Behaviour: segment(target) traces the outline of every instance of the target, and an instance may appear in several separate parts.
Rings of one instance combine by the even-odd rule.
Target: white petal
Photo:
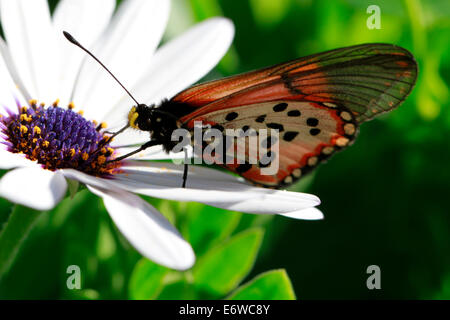
[[[299,211],[291,212],[282,215],[290,218],[308,220],[320,220],[324,219],[324,215],[323,214],[319,209],[315,208],[308,208]]]
[[[51,22],[49,8],[46,0],[0,0],[1,21],[5,36],[17,69],[19,74],[32,97],[41,100],[48,102],[57,99],[57,91],[55,93],[56,69],[59,65],[58,60],[58,47],[56,46],[54,30]]]
[[[169,0],[131,0],[122,3],[108,28],[107,32],[94,51],[97,56],[127,88],[131,88],[139,79],[151,62],[151,58],[161,38],[169,16],[170,4]],[[126,95],[124,91],[105,70],[99,68],[97,63],[89,59],[83,66],[75,93],[75,102],[82,105],[86,110],[86,117],[101,120],[120,98]],[[127,100],[130,105],[132,100]]]
[[[150,66],[146,71],[146,75],[139,80],[136,86],[131,89],[132,93],[140,102],[151,103],[159,103],[162,99],[171,97],[200,79],[212,69],[220,60],[227,51],[232,41],[234,34],[234,27],[230,20],[223,18],[212,18],[197,25],[186,32],[176,39],[171,41],[157,50]],[[114,107],[114,111],[108,114],[105,120],[112,123],[117,121],[117,117],[124,115],[130,107],[130,99],[124,98]]]
[[[2,38],[0,38],[0,87],[2,88],[0,96],[0,103],[2,103],[6,106],[10,106],[11,107],[15,105],[15,99],[19,100],[19,101],[23,106],[31,98],[23,82],[20,78],[18,74],[17,69],[15,66],[8,47]]]
[[[301,219],[303,214],[295,212],[319,205],[320,199],[310,194],[252,187],[244,183],[242,179],[220,171],[196,166],[190,166],[187,182],[187,188],[181,188],[183,170],[181,165],[167,163],[136,161],[127,161],[121,169],[122,173],[114,175],[113,179],[103,179],[91,176],[72,169],[61,170],[67,178],[75,179],[85,184],[108,190],[123,190],[159,198],[183,201],[194,201],[225,209],[258,214],[284,214]],[[309,212],[304,218],[312,219]]]
[[[303,193],[257,188],[242,182],[242,179],[216,170],[195,166],[190,166],[187,181],[187,188],[181,188],[183,171],[183,166],[169,163],[129,161],[121,168],[122,172],[107,182],[118,187],[134,192],[160,198],[184,201],[194,201],[226,209],[250,213],[265,214],[283,214],[301,210],[319,205],[320,201],[316,196]]]
[[[126,130],[116,137],[115,137],[111,144],[111,146],[117,147],[118,146],[122,146],[139,145],[144,143],[148,141],[149,139],[149,134],[148,132],[131,129]],[[126,114],[123,114],[123,115],[122,119],[126,119]],[[108,127],[108,130],[115,131],[115,130]],[[122,126],[117,126],[120,127],[124,127],[124,123]]]
[[[64,197],[67,187],[67,183],[64,177],[59,173],[37,168],[20,168],[8,172],[0,179],[0,196],[5,198],[12,202],[27,206],[37,210],[50,210]]]
[[[75,180],[87,185],[102,189],[110,189],[114,191],[120,192],[121,188],[114,185],[110,183],[111,179],[104,179],[89,175],[77,170],[73,169],[61,169],[60,171],[66,178]]]
[[[274,190],[253,187],[243,183],[242,179],[216,170],[194,166],[190,166],[187,183],[187,188],[181,188],[183,170],[181,166],[168,163],[129,161],[121,169],[123,173],[115,175],[113,179],[104,179],[93,177],[72,169],[62,170],[66,177],[77,180],[88,185],[115,190],[123,190],[159,198],[183,201],[194,201],[221,208],[249,213],[264,214],[287,214],[319,205],[321,200],[312,194]]]
[[[39,168],[39,166],[34,162],[26,158],[25,158],[23,154],[12,153],[6,150],[5,150],[3,146],[1,146],[0,153],[0,169],[10,169],[20,167],[35,167]]]
[[[156,146],[147,149],[136,154],[128,158],[130,159],[141,160],[167,160],[184,159],[185,157],[184,152],[174,153],[172,152],[168,153],[163,150],[162,146]],[[118,151],[117,157],[123,155],[124,155],[137,149],[139,147],[122,147],[116,150]],[[193,152],[192,148],[189,148],[187,154],[188,158],[193,158]]]
[[[194,253],[189,243],[185,241],[176,229],[154,208],[137,196],[126,192],[117,193],[107,190],[102,190],[92,187],[88,187],[91,191],[103,198],[105,206],[114,222],[122,233],[136,249],[140,253],[147,258],[157,263],[173,269],[182,270],[186,270],[193,266],[195,259]]]
[[[298,219],[305,219],[299,214],[288,214],[292,211],[301,211],[309,209],[314,206],[318,205],[317,201],[311,201],[308,194],[298,194],[294,196],[286,197],[286,194],[281,194],[289,191],[276,191],[271,193],[267,193],[262,195],[248,195],[255,198],[239,201],[234,203],[224,204],[211,201],[206,202],[202,201],[200,202],[210,205],[230,210],[248,213],[261,214],[284,214],[288,213],[287,217]],[[305,214],[306,219],[310,220],[309,214]]]
[[[75,82],[82,60],[87,57],[87,54],[66,40],[61,31],[67,31],[82,43],[86,48],[90,49],[108,24],[110,20],[115,7],[116,0],[63,0],[58,3],[53,16],[54,27],[57,35],[57,40],[60,47],[62,59],[58,74],[59,97],[62,105],[68,104],[71,97]]]

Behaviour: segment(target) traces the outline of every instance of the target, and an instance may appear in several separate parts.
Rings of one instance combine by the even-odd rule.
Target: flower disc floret
[[[28,107],[18,105],[18,113],[8,112],[8,116],[0,118],[0,131],[6,139],[4,143],[10,152],[24,154],[29,160],[36,161],[46,169],[54,171],[58,169],[73,168],[95,176],[108,176],[121,164],[117,162],[108,162],[114,158],[114,150],[109,144],[111,138],[100,131],[104,126],[85,119],[80,112],[73,111],[73,103],[67,109],[59,107],[57,102],[47,108],[44,104],[38,105],[36,101],[31,100]]]

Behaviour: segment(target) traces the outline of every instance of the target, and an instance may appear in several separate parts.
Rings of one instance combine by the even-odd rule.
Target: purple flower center
[[[21,107],[18,103],[18,113],[8,112],[9,116],[0,118],[0,132],[5,138],[5,143],[11,153],[23,153],[28,159],[36,161],[42,165],[45,169],[54,170],[65,168],[72,168],[95,176],[109,176],[121,163],[107,162],[113,159],[114,149],[109,146],[110,138],[100,131],[103,126],[87,120],[81,114],[73,111],[73,104],[70,104],[68,109],[58,107],[56,102],[51,106],[47,107],[43,104],[38,106],[35,100],[31,100],[29,107]]]

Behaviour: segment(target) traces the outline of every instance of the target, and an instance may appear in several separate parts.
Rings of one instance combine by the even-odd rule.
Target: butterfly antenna
[[[83,46],[69,33],[65,31],[63,31],[63,33],[67,40],[69,41],[80,48],[88,54],[102,66],[115,80],[126,92],[134,101],[138,106],[139,104],[138,102],[133,96],[124,86],[113,74],[103,63],[88,50]]]

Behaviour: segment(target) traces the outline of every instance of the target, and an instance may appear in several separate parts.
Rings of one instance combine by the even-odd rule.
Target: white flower
[[[198,202],[226,209],[259,214],[279,214],[302,219],[322,219],[322,213],[313,207],[321,202],[313,195],[256,188],[248,185],[238,178],[215,170],[190,166],[187,188],[181,188],[183,167],[174,164],[143,161],[181,156],[167,155],[159,148],[151,148],[122,163],[120,169],[102,167],[104,171],[95,171],[102,164],[100,152],[89,153],[86,146],[94,143],[86,137],[90,134],[100,143],[103,136],[92,124],[93,119],[119,125],[126,120],[126,114],[133,102],[106,72],[80,50],[69,43],[62,35],[62,30],[67,30],[95,53],[142,103],[158,103],[163,98],[168,98],[197,81],[216,65],[227,50],[232,40],[234,31],[232,23],[227,19],[215,18],[202,22],[170,42],[158,48],[169,14],[169,0],[125,0],[114,15],[115,0],[61,0],[51,18],[46,0],[0,0],[1,21],[6,42],[0,38],[0,168],[10,170],[0,179],[0,196],[16,203],[40,210],[50,210],[66,195],[68,179],[78,180],[103,199],[106,208],[122,233],[142,255],[160,264],[176,269],[188,269],[196,260],[192,248],[160,213],[134,193],[167,199]],[[140,144],[148,140],[148,136],[129,130],[118,136],[109,146],[105,141],[106,159],[113,151],[116,156],[132,150],[131,146]],[[60,99],[60,107],[40,107],[28,99],[50,102]],[[64,107],[72,102],[84,112],[84,117]],[[86,159],[87,165],[82,169],[81,163]],[[17,154],[17,148],[26,151]]]

